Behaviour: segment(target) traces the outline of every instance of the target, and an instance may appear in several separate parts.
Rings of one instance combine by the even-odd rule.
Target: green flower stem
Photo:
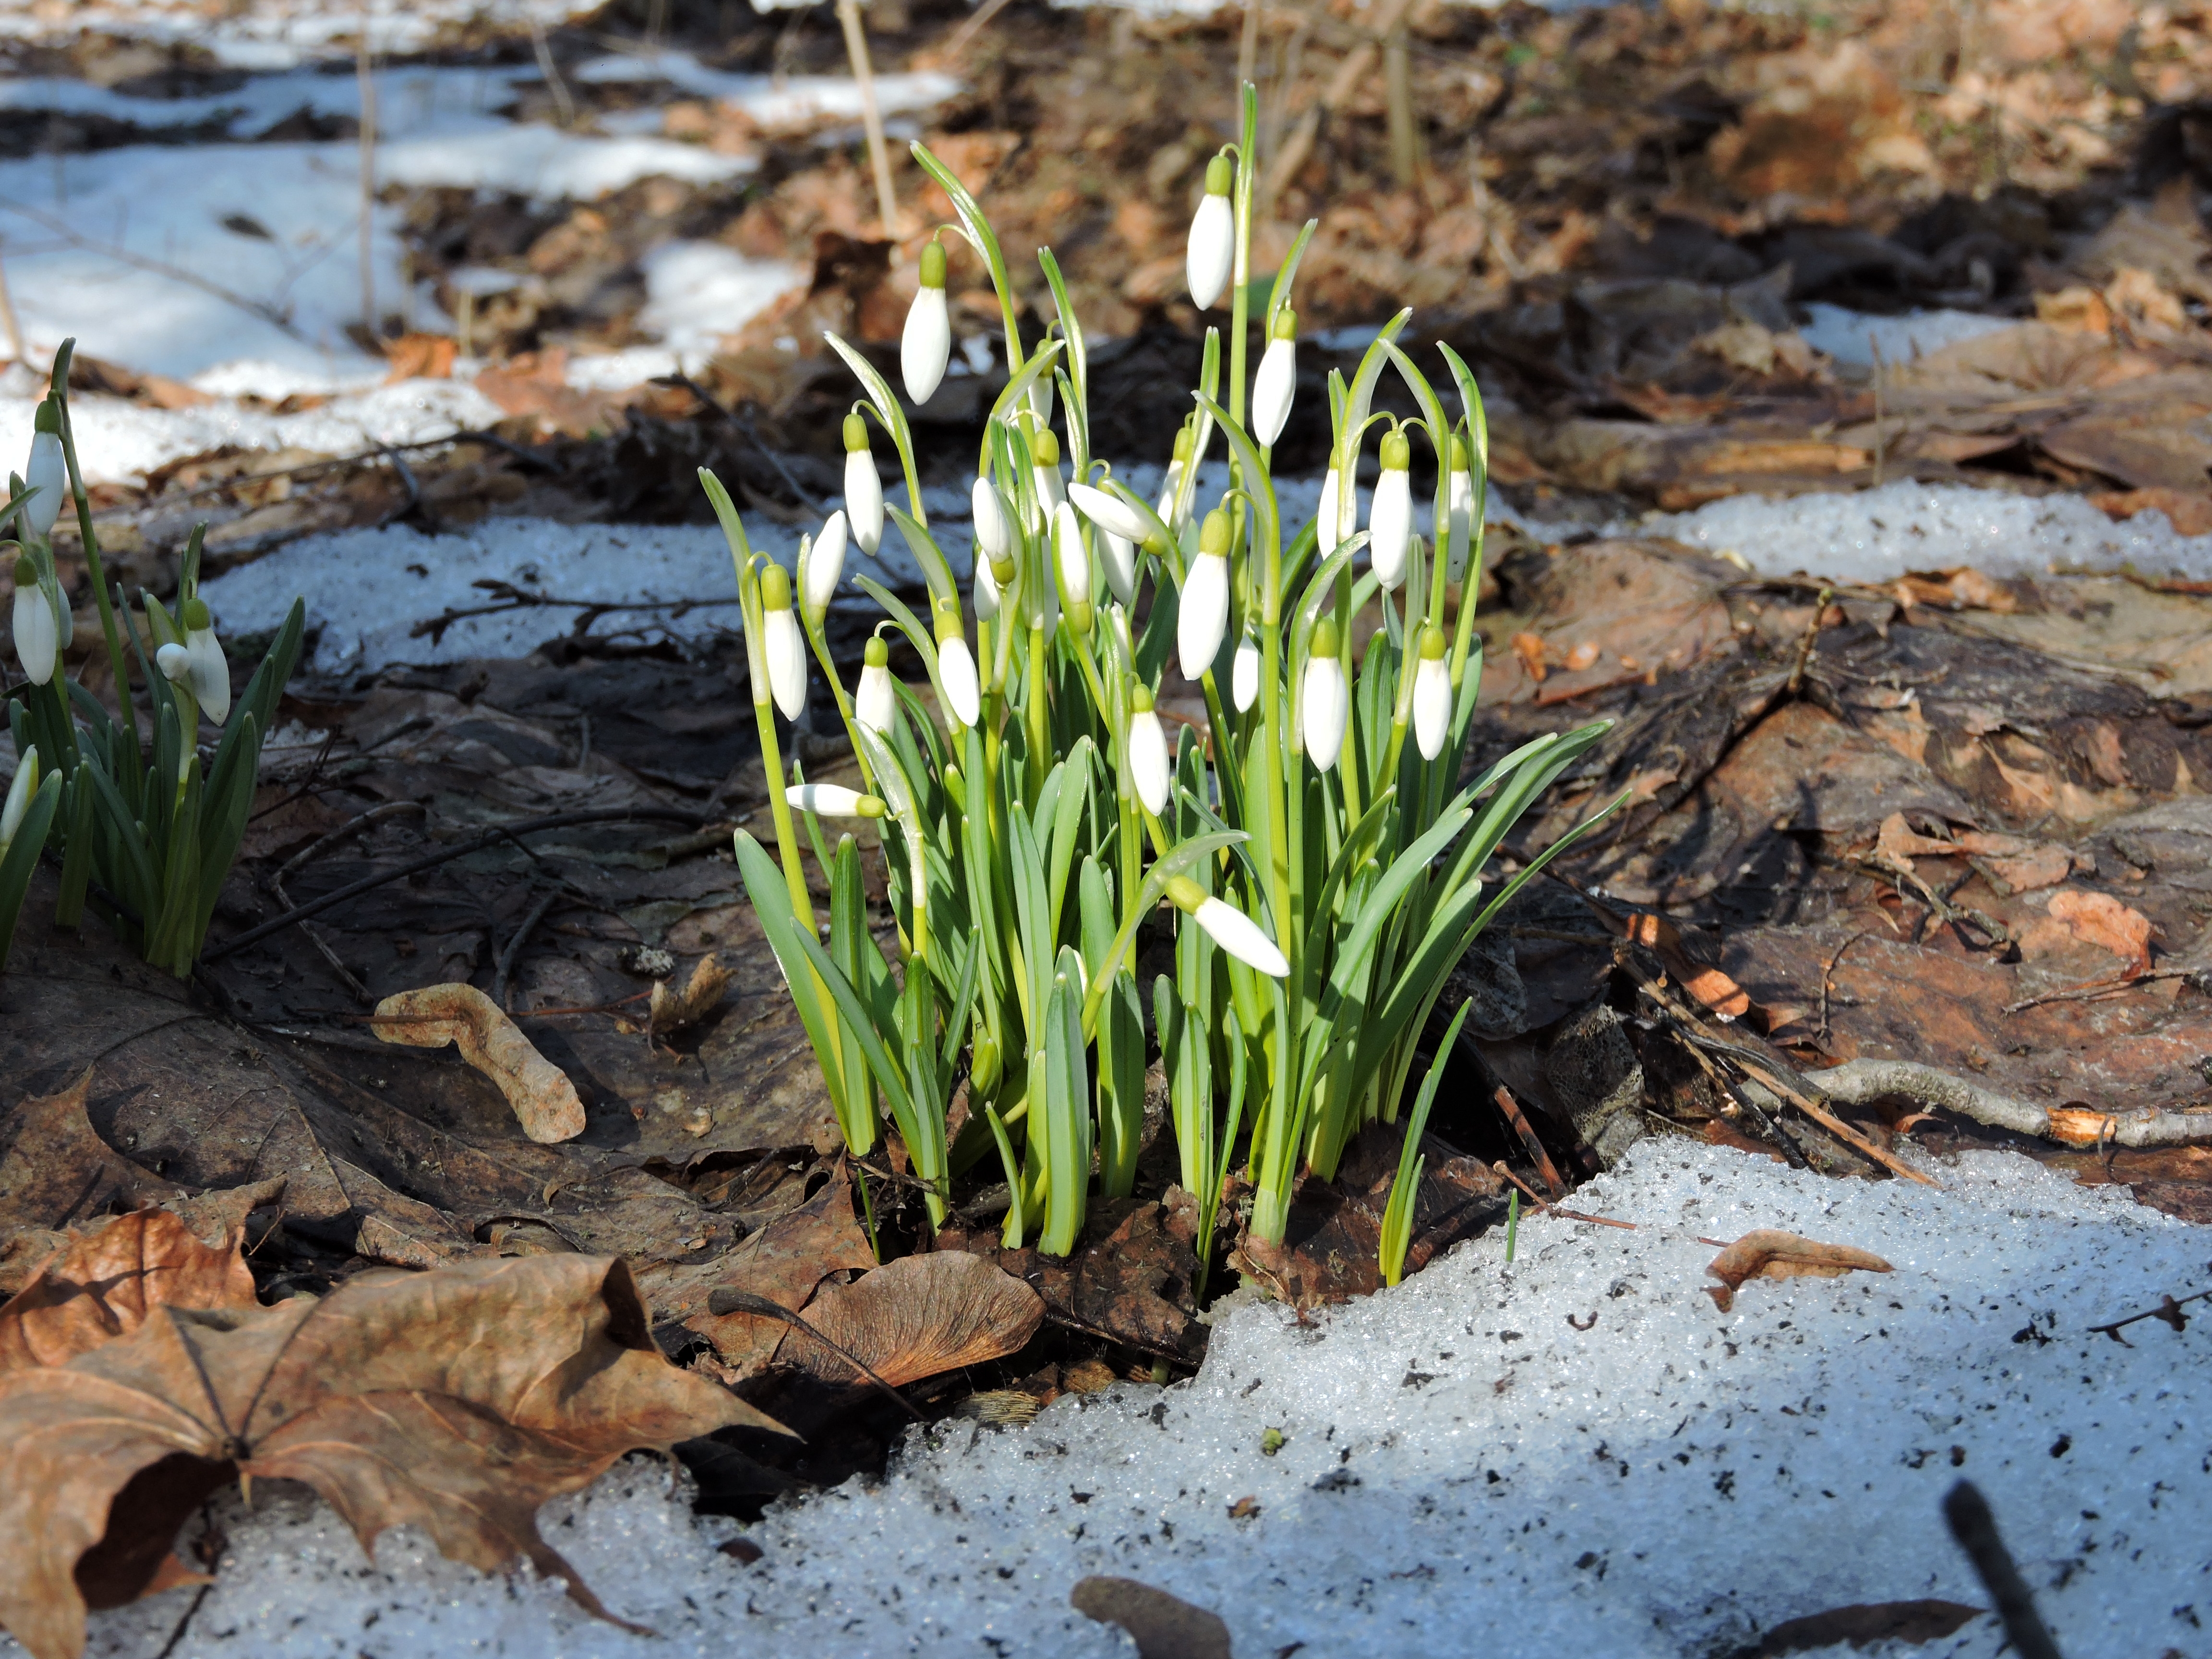
[[[52,369],[52,390],[58,401],[60,416],[60,434],[89,579],[94,589],[118,705],[125,725],[136,730],[131,716],[130,682],[125,657],[100,550],[74,437],[73,424],[67,397],[68,375],[76,343],[74,337],[64,341],[57,353]]]

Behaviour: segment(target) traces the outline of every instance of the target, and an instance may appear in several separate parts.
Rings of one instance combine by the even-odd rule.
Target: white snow
[[[736,1524],[687,1514],[685,1485],[641,1458],[541,1516],[546,1534],[615,1611],[660,1633],[644,1638],[580,1616],[550,1583],[491,1580],[438,1559],[416,1533],[388,1534],[372,1567],[334,1514],[293,1488],[224,1504],[221,1573],[173,1652],[221,1659],[556,1653],[579,1659],[765,1651],[829,1656],[1127,1655],[1121,1634],[1071,1613],[1069,1589],[1087,1573],[1131,1576],[1219,1612],[1247,1659],[1279,1652],[1418,1657],[1498,1648],[1630,1659],[1737,1652],[1777,1623],[1848,1604],[1936,1597],[1984,1607],[1989,1600],[1940,1521],[1941,1497],[1962,1475],[1980,1485],[2063,1651],[2075,1656],[2202,1653],[2212,1600],[2212,1321],[2132,1326],[2126,1347],[2087,1328],[2205,1285],[2209,1234],[2001,1152],[1931,1166],[1946,1189],[1825,1179],[1723,1149],[1648,1140],[1577,1201],[1642,1231],[1524,1218],[1514,1264],[1493,1231],[1389,1291],[1297,1325],[1280,1306],[1247,1302],[1224,1313],[1198,1377],[1165,1390],[1133,1383],[1056,1402],[1027,1428],[980,1429],[956,1419],[908,1436],[886,1477],[775,1508],[747,1534],[766,1554],[749,1567],[716,1552]],[[1703,1294],[1712,1238],[1770,1225],[1877,1251],[1895,1273],[1748,1283],[1726,1314]],[[178,1593],[92,1619],[92,1656],[138,1659],[168,1638],[189,1600]],[[1933,1659],[1995,1659],[2002,1637],[1989,1617],[1909,1651]]]
[[[517,31],[534,21],[549,28],[601,8],[605,0],[229,0],[217,6],[194,0],[22,0],[0,14],[0,37],[44,46],[60,46],[79,37],[106,35],[168,46],[197,46],[225,67],[276,70],[353,54],[365,22],[369,46],[380,56],[426,51],[458,26],[474,24],[485,33]]]
[[[1811,319],[1799,331],[1806,342],[1841,365],[1871,368],[1878,351],[1882,362],[1894,366],[1954,344],[2014,325],[2017,319],[1950,309],[1922,310],[1895,316],[1868,314],[1831,304],[1816,302],[1807,306]]]
[[[573,78],[588,83],[628,83],[664,82],[692,96],[711,99],[741,111],[764,131],[800,130],[828,121],[854,122],[861,118],[862,107],[856,81],[845,76],[744,74],[713,70],[686,52],[665,52],[610,54],[577,65]],[[879,74],[874,80],[879,111],[886,116],[924,110],[953,95],[959,88],[959,80],[939,70]]]
[[[787,261],[749,258],[719,242],[678,241],[663,245],[640,261],[647,285],[647,302],[637,318],[639,327],[662,338],[674,353],[696,357],[711,349],[719,337],[732,332],[787,291],[810,279],[811,268]]]

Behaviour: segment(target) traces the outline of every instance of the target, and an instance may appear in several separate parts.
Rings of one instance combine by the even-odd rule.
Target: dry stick
[[[2106,1334],[2124,1346],[2132,1346],[2118,1333],[2125,1327],[2147,1319],[2156,1319],[2166,1323],[2178,1332],[2185,1328],[2186,1318],[2180,1311],[2182,1306],[2195,1301],[2212,1299],[2212,1291],[2204,1291],[2179,1298],[2168,1293],[2162,1296],[2160,1305],[2108,1323],[2087,1328],[2091,1332]]]
[[[1784,689],[1784,696],[1794,698],[1799,694],[1810,659],[1815,648],[1823,616],[1832,598],[1832,589],[1823,586],[1814,599],[1812,617],[1801,639],[1791,672]]]
[[[2008,1097],[1935,1067],[1915,1062],[1862,1058],[1818,1072],[1804,1080],[1831,1100],[1847,1104],[1866,1104],[1882,1098],[1902,1098],[1924,1108],[1953,1111],[1984,1125],[2042,1139],[2065,1140],[2054,1132],[2049,1109]],[[2129,1150],[2212,1140],[2212,1113],[2150,1108],[2110,1115],[2112,1142]]]
[[[1788,1069],[1744,1048],[1693,1030],[1684,1033],[1691,1042],[1725,1056],[1754,1081],[1793,1105],[1837,1137],[1897,1175],[1934,1188],[1939,1184],[1838,1118],[1808,1095],[1778,1074]]]
[[[270,878],[270,890],[279,903],[289,910],[293,903],[285,887],[285,880],[327,848],[379,821],[404,811],[422,812],[421,802],[397,800],[370,810],[315,841],[276,871]],[[367,1006],[374,1000],[364,983],[348,969],[319,931],[302,923],[301,931],[358,1001]]]
[[[985,0],[984,3],[963,22],[950,39],[944,50],[944,57],[949,62],[957,60],[983,27],[1010,3],[1010,0]]]
[[[1567,1219],[1631,1231],[1638,1230],[1639,1224],[1565,1209],[1544,1199],[1512,1173],[1501,1159],[1492,1166],[1493,1170],[1512,1184],[1539,1209]]]
[[[574,101],[552,57],[544,23],[533,9],[529,15],[529,26],[535,58],[541,74],[554,98],[558,112],[558,125],[564,129],[574,126],[576,112]]]
[[[739,1313],[781,1320],[833,1352],[860,1372],[872,1387],[890,1398],[917,1422],[925,1421],[923,1414],[868,1365],[803,1319],[799,1315],[764,1297],[731,1287],[721,1287],[709,1292],[708,1312],[719,1316]]]
[[[630,806],[556,813],[498,826],[469,840],[362,879],[294,908],[282,915],[226,940],[203,953],[202,961],[212,963],[314,915],[376,888],[523,835],[550,829],[638,819],[681,822],[696,827],[706,822],[701,814],[679,809]]]
[[[1244,12],[1240,36],[1237,83],[1239,88],[1255,79],[1259,33],[1263,0],[1245,0]],[[1250,165],[1250,158],[1247,158],[1246,165]]]
[[[374,264],[374,211],[375,202],[376,105],[372,63],[368,15],[365,8],[361,21],[356,64],[361,111],[358,132],[360,211],[358,234],[359,276],[362,327],[370,343],[379,337],[379,320],[375,304]]]
[[[2007,1635],[2021,1659],[2062,1659],[2059,1651],[2035,1610],[2033,1596],[2000,1535],[1987,1501],[1972,1482],[1962,1480],[1954,1486],[1942,1502],[1943,1514],[1953,1536],[1969,1558],[1993,1601]]]
[[[559,901],[562,896],[557,890],[547,892],[526,915],[497,958],[491,995],[492,1001],[503,1010],[507,1009],[507,994],[511,973],[529,936]]]
[[[1830,1026],[1830,1000],[1835,972],[1844,955],[1853,944],[1868,936],[1870,930],[1862,929],[1845,940],[1829,959],[1823,969],[1819,1005],[1820,1020],[1816,1040],[1822,1048],[1826,1048]]]
[[[2151,981],[2172,979],[2191,980],[2197,976],[2201,969],[2170,969],[2153,970],[2127,977],[2094,981],[2026,999],[2006,1006],[2003,1012],[2008,1016],[2048,1004],[2077,1000],[2105,1000]]]
[[[1493,1099],[1515,1131],[1531,1158],[1540,1175],[1555,1198],[1566,1191],[1565,1185],[1522,1109],[1506,1086],[1501,1083],[1495,1091]]]
[[[860,92],[864,126],[878,200],[881,228],[886,240],[897,240],[896,199],[886,140],[863,25],[856,0],[836,0],[836,9],[844,36],[849,63]]]
[[[1418,184],[1420,172],[1420,142],[1413,109],[1407,30],[1404,9],[1401,9],[1386,38],[1383,49],[1389,149],[1394,178],[1400,187],[1410,189]]]

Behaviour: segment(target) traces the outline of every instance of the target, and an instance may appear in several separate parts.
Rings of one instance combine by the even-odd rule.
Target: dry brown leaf
[[[1546,651],[1543,641],[1534,634],[1524,631],[1514,635],[1510,642],[1512,649],[1518,657],[1531,680],[1540,684],[1547,676]]]
[[[196,1309],[252,1308],[258,1303],[252,1274],[244,1258],[242,1234],[234,1232],[223,1248],[211,1248],[197,1238],[181,1218],[163,1209],[146,1209],[114,1218],[69,1238],[64,1249],[44,1263],[24,1288],[0,1308],[0,1376],[16,1370],[63,1365],[76,1356],[137,1329],[157,1307]]]
[[[572,1139],[586,1127],[585,1110],[572,1081],[538,1052],[512,1020],[483,992],[465,983],[447,983],[394,994],[378,1004],[375,1030],[384,1042],[433,1048],[455,1043],[465,1060],[499,1085],[530,1139],[546,1145]]]
[[[1092,1620],[1116,1625],[1130,1635],[1140,1659],[1230,1659],[1231,1647],[1229,1629],[1218,1615],[1160,1589],[1133,1579],[1093,1576],[1080,1580],[1071,1593],[1071,1605]]]
[[[670,981],[658,981],[653,985],[649,1005],[648,1030],[656,1035],[684,1028],[697,1022],[718,1006],[733,975],[711,954],[700,958],[681,991],[672,990]]]
[[[811,1200],[769,1222],[719,1261],[696,1287],[696,1309],[683,1320],[686,1328],[708,1340],[725,1365],[741,1376],[757,1370],[773,1357],[789,1328],[781,1322],[743,1312],[714,1315],[707,1305],[713,1289],[728,1288],[761,1296],[795,1312],[803,1308],[822,1279],[841,1271],[873,1269],[877,1257],[854,1215],[851,1185],[840,1170]]]
[[[1752,999],[1734,979],[1717,967],[1693,962],[1685,951],[1680,929],[1666,919],[1649,913],[1637,913],[1618,922],[1608,913],[1600,912],[1603,918],[1626,938],[1656,951],[1680,985],[1700,1004],[1723,1019],[1736,1020],[1753,1008]]]
[[[1036,1291],[979,1256],[955,1251],[904,1256],[877,1268],[849,1285],[824,1284],[804,1311],[809,1325],[895,1386],[1005,1356],[1021,1349],[1042,1322],[1045,1306]],[[795,1330],[786,1336],[777,1355],[781,1362],[840,1388],[855,1382],[849,1364],[822,1344]]]
[[[2045,906],[2051,916],[2064,923],[2078,940],[2103,948],[2123,960],[2123,976],[2133,979],[2150,968],[2149,946],[2152,924],[2145,915],[2106,894],[2063,888],[2051,895]]]
[[[78,1659],[88,1609],[118,1606],[161,1586],[177,1529],[201,1499],[234,1477],[302,1480],[333,1505],[368,1551],[386,1527],[418,1524],[447,1556],[489,1572],[530,1562],[597,1615],[612,1617],[536,1528],[539,1505],[586,1485],[629,1449],[670,1446],[729,1425],[781,1431],[780,1425],[716,1385],[672,1365],[652,1344],[645,1309],[627,1267],[617,1258],[549,1255],[459,1264],[422,1273],[369,1272],[319,1301],[303,1297],[270,1309],[155,1310],[139,1329],[55,1366],[0,1376],[0,1623],[37,1659]]]
[[[1836,1277],[1852,1270],[1888,1273],[1894,1269],[1882,1258],[1855,1247],[1824,1243],[1779,1230],[1757,1230],[1737,1239],[1712,1261],[1705,1271],[1723,1281],[1721,1285],[1705,1287],[1723,1312],[1731,1308],[1735,1291],[1748,1279],[1760,1277],[1780,1279],[1800,1276]]]
[[[1917,856],[1943,856],[1955,854],[1960,848],[1952,841],[1923,836],[1912,830],[1902,812],[1890,814],[1880,825],[1875,848],[1876,860],[1908,874],[1912,871],[1912,859]]]

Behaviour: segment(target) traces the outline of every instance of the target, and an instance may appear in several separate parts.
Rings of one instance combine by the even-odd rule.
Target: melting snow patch
[[[660,1632],[653,1640],[584,1619],[547,1583],[489,1580],[436,1558],[416,1533],[388,1534],[372,1567],[333,1513],[293,1490],[226,1506],[221,1576],[173,1650],[214,1659],[553,1652],[583,1659],[773,1650],[835,1656],[1126,1655],[1122,1637],[1069,1612],[1068,1591],[1085,1574],[1132,1576],[1221,1613],[1240,1652],[1433,1656],[1445,1632],[1510,1636],[1516,1649],[1634,1658],[1737,1652],[1778,1623],[1849,1604],[1932,1598],[1988,1606],[1939,1518],[1942,1495],[1962,1474],[1981,1486],[2063,1650],[2076,1656],[2201,1652],[2212,1563],[2212,1322],[2136,1327],[2125,1347],[2087,1328],[2203,1285],[2209,1234],[2006,1154],[1974,1154],[1936,1171],[1946,1189],[1824,1179],[1719,1148],[1647,1141],[1578,1201],[1641,1226],[1636,1232],[1532,1217],[1510,1267],[1496,1232],[1459,1249],[1399,1288],[1299,1325],[1279,1306],[1249,1302],[1224,1312],[1200,1376],[1166,1390],[1133,1384],[1060,1401],[1024,1429],[945,1423],[908,1436],[886,1477],[778,1507],[748,1534],[766,1553],[750,1566],[718,1553],[734,1524],[688,1515],[684,1482],[638,1459],[541,1516],[546,1534],[617,1613]],[[1701,1291],[1715,1237],[1773,1225],[1877,1251],[1895,1273],[1748,1284],[1726,1315]],[[187,1604],[179,1594],[93,1618],[93,1656],[131,1659],[158,1648]],[[2002,1637],[1985,1616],[1917,1654],[1995,1659]]]
[[[614,54],[586,61],[574,70],[574,78],[588,83],[665,82],[693,96],[712,99],[740,110],[764,131],[788,131],[826,121],[857,122],[863,115],[857,82],[848,76],[740,74],[709,69],[688,52]],[[943,101],[960,89],[957,79],[937,70],[878,75],[875,83],[879,111],[887,115],[921,111]]]
[[[257,70],[286,69],[320,59],[351,57],[365,24],[371,50],[381,57],[417,53],[436,44],[441,33],[456,25],[514,28],[533,20],[550,29],[577,15],[601,9],[604,0],[235,0],[216,8],[198,0],[75,0],[67,5],[18,5],[0,14],[0,37],[56,46],[80,36],[105,35],[200,47],[225,66]]]
[[[1974,337],[2014,325],[2017,319],[1949,309],[1912,312],[1900,316],[1877,316],[1823,302],[1809,304],[1810,321],[1799,331],[1808,343],[1841,365],[1872,368],[1877,351],[1882,362],[1895,365]]]

